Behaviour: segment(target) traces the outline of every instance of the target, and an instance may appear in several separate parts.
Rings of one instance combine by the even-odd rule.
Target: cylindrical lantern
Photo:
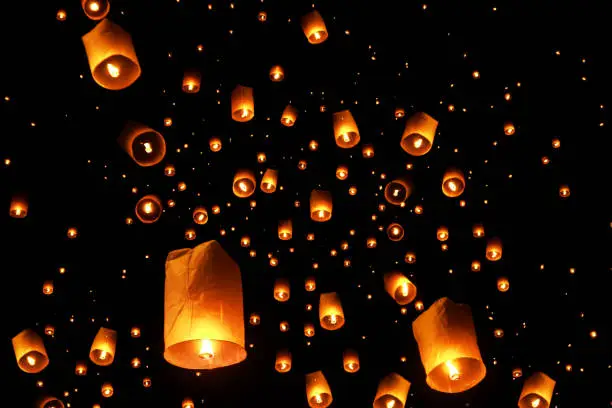
[[[83,376],[87,374],[87,366],[85,362],[78,362],[76,365],[75,370],[75,374],[79,376]]]
[[[486,256],[487,260],[494,261],[498,261],[502,256],[502,244],[500,238],[492,238],[488,240],[486,250]]]
[[[288,279],[279,278],[275,281],[274,290],[274,297],[277,301],[281,302],[285,302],[289,300],[290,296],[290,285]]]
[[[298,115],[298,112],[296,108],[291,105],[287,105],[283,111],[281,118],[281,124],[287,127],[291,127],[294,125]]]
[[[281,220],[280,222],[279,220],[278,233],[279,239],[284,240],[290,240],[292,237],[292,221],[290,220]]]
[[[475,224],[472,229],[473,235],[473,237],[478,238],[484,237],[485,233],[484,226],[481,224]]]
[[[276,371],[280,373],[285,373],[291,371],[292,360],[291,353],[287,350],[279,350],[276,355],[276,359],[275,366]]]
[[[404,305],[408,304],[414,300],[417,294],[417,288],[406,276],[399,272],[389,272],[384,275],[384,284],[386,292],[400,305]]]
[[[208,213],[206,209],[206,208],[199,206],[201,207],[196,207],[193,211],[193,219],[195,223],[199,225],[203,225],[207,223],[208,219]]]
[[[346,349],[343,354],[343,366],[345,371],[349,373],[354,373],[360,370],[360,366],[359,357],[357,351],[350,349]]]
[[[164,331],[164,357],[170,364],[187,369],[212,369],[232,365],[243,361],[246,357],[241,273],[238,266],[223,249],[220,244],[213,240],[199,245],[192,249],[187,248],[172,251],[168,254],[166,265]]]
[[[272,193],[276,191],[278,180],[278,171],[271,169],[267,169],[264,174],[260,184],[260,189],[265,193]]]
[[[404,408],[411,383],[398,374],[394,373],[390,373],[381,380],[378,386],[373,405],[374,408]]]
[[[509,280],[505,277],[501,277],[497,279],[497,287],[500,292],[507,292],[510,288],[510,284]]]
[[[402,149],[411,155],[416,156],[421,156],[429,152],[433,145],[435,135],[438,123],[434,118],[423,112],[417,112],[410,117],[406,122],[405,128],[400,143]]]
[[[141,69],[135,52],[130,34],[125,31],[119,26],[105,18],[89,32],[82,37],[90,68],[94,81],[104,88],[111,90],[120,90],[126,88],[138,79],[141,73]]]
[[[463,192],[465,188],[465,179],[463,171],[453,168],[447,170],[444,174],[442,184],[442,190],[445,196],[453,198],[460,196]]]
[[[355,121],[349,110],[344,110],[333,114],[333,122],[334,134],[337,146],[344,148],[351,148],[357,145],[360,140],[360,135]]]
[[[335,330],[339,329],[344,325],[345,317],[339,295],[335,292],[331,292],[329,293],[323,293],[320,295],[319,310],[319,319],[322,328],[329,330]]]
[[[304,335],[307,337],[313,337],[315,334],[315,328],[313,324],[311,323],[305,323],[304,326]]]
[[[384,193],[385,198],[390,204],[397,205],[402,205],[411,194],[412,192],[412,184],[410,180],[406,178],[400,178],[392,181],[387,184],[385,188]]]
[[[442,226],[437,229],[437,234],[436,232],[437,239],[441,242],[448,240],[449,234],[448,228],[444,226]]]
[[[135,208],[135,212],[138,219],[142,222],[146,224],[153,223],[158,220],[161,215],[162,211],[162,205],[161,201],[158,196],[152,195],[148,195],[141,198],[137,203]]]
[[[181,408],[193,408],[196,406],[191,398],[184,398],[182,402]]]
[[[166,144],[163,136],[158,132],[142,124],[135,122],[128,122],[119,137],[118,142],[126,153],[140,166],[147,167],[155,165],[162,161],[166,152]]]
[[[43,283],[43,287],[42,290],[43,294],[48,295],[49,295],[53,294],[54,290],[54,285],[52,280],[48,280]]]
[[[100,20],[106,17],[109,12],[110,8],[110,4],[108,0],[81,0],[81,4],[84,12],[89,19],[94,20]]]
[[[102,396],[106,398],[110,398],[114,393],[114,389],[112,385],[112,384],[107,382],[102,385],[101,390]]]
[[[233,191],[236,196],[242,198],[246,198],[252,195],[255,189],[256,183],[255,176],[253,172],[249,170],[242,169],[237,171],[234,177],[233,186]]]
[[[12,342],[18,366],[24,372],[32,374],[41,372],[49,363],[49,359],[42,339],[37,333],[30,329],[25,329],[13,338]]]
[[[392,241],[400,241],[404,236],[404,228],[398,223],[393,223],[388,226],[387,231],[388,238]]]
[[[399,119],[404,117],[405,116],[405,112],[404,108],[400,107],[396,107],[394,114],[395,118]]]
[[[11,201],[9,215],[14,218],[25,218],[28,213],[28,202],[24,197],[18,196],[14,196]]]
[[[440,298],[429,309],[421,314],[413,323],[413,330],[425,371],[427,384],[434,390],[447,393],[458,393],[472,388],[485,377],[486,369],[479,350],[470,307],[462,304],[456,304],[448,298]]]
[[[222,142],[220,138],[216,137],[212,137],[209,141],[209,147],[212,152],[217,152],[221,150],[222,146]]]
[[[232,91],[231,98],[231,107],[232,117],[235,121],[242,122],[250,121],[254,116],[254,107],[253,88],[237,85],[235,89]]]
[[[336,177],[340,180],[345,180],[348,176],[348,169],[346,166],[342,165],[340,166],[338,166],[336,172]]]
[[[314,277],[310,276],[311,277],[307,277],[305,281],[305,290],[309,292],[311,292],[315,290],[316,288],[316,281]]]
[[[52,396],[45,396],[41,398],[36,402],[36,408],[65,408],[65,406],[63,402],[57,398]]]
[[[198,93],[200,89],[201,79],[201,75],[199,71],[193,70],[189,70],[184,73],[182,84],[182,88],[183,92],[188,93]]]
[[[515,132],[515,128],[512,122],[506,122],[504,125],[504,133],[509,136],[513,135]]]
[[[362,148],[362,156],[367,159],[374,157],[375,153],[374,148],[372,144],[364,144]]]
[[[559,189],[559,196],[562,198],[568,198],[570,195],[571,194],[570,189],[568,185],[561,185]]]
[[[322,222],[327,221],[331,219],[333,206],[332,197],[331,193],[329,191],[317,190],[312,190],[310,197],[310,209],[311,219],[315,221]]]
[[[547,375],[541,372],[535,372],[525,381],[520,395],[518,404],[519,408],[549,408],[556,382]]]
[[[306,374],[306,392],[308,404],[312,408],[327,408],[333,401],[331,390],[322,371],[317,371],[312,373]]]
[[[303,16],[301,20],[301,24],[305,35],[311,44],[319,44],[325,41],[328,37],[328,33],[323,19],[319,12],[315,10]]]
[[[271,81],[275,82],[279,82],[283,80],[284,78],[284,69],[279,65],[275,65],[270,69],[269,76]]]
[[[102,366],[108,366],[114,361],[116,348],[117,336],[117,331],[110,329],[101,327],[95,337],[91,346],[89,356],[91,361],[97,365]]]

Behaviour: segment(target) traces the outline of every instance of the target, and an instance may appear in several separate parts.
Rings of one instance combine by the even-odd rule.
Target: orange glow
[[[198,357],[204,360],[210,360],[214,358],[215,356],[212,343],[211,340],[206,339],[202,339],[198,353]]]
[[[497,287],[500,292],[506,292],[508,291],[510,287],[510,283],[508,279],[504,277],[500,277],[502,278],[498,278],[497,283]]]
[[[460,373],[458,369],[453,365],[452,361],[448,360],[444,363],[448,371],[448,375],[449,377],[452,381],[456,381],[460,379]]]

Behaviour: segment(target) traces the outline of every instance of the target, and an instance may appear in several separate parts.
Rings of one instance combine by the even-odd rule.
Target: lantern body
[[[362,150],[362,156],[367,159],[374,157],[375,153],[374,148],[372,144],[364,144]]]
[[[84,12],[89,19],[94,20],[100,20],[106,17],[109,12],[110,8],[110,3],[106,0],[81,0],[81,4]]]
[[[475,224],[472,230],[474,239],[475,238],[479,238],[484,237],[485,233],[484,226],[481,224]]]
[[[270,69],[269,76],[271,81],[275,82],[279,82],[283,80],[284,78],[284,72],[283,68],[279,65],[275,65]]]
[[[504,133],[509,136],[513,135],[515,132],[515,128],[512,122],[506,122],[504,125]]]
[[[401,241],[404,236],[404,228],[398,223],[391,223],[387,228],[387,234],[388,238],[392,241]]]
[[[128,122],[119,137],[118,142],[126,153],[140,166],[147,167],[155,165],[162,161],[166,152],[166,145],[164,137],[158,132],[142,124],[135,122]]]
[[[417,288],[406,276],[399,272],[389,272],[384,275],[384,284],[386,292],[400,305],[405,305],[411,303],[415,298],[417,294]]]
[[[131,36],[119,26],[105,18],[89,32],[82,37],[90,68],[94,81],[104,88],[111,90],[120,90],[126,88],[138,79],[141,73],[141,69],[132,42]]]
[[[102,385],[101,390],[102,396],[106,398],[111,398],[114,393],[114,389],[112,385],[112,384],[107,382]]]
[[[93,340],[89,355],[91,361],[95,364],[101,366],[109,366],[114,360],[116,348],[117,336],[117,331],[110,329],[101,327]]]
[[[400,144],[403,150],[409,154],[415,156],[421,156],[429,152],[432,147],[438,123],[434,118],[423,112],[417,112],[410,117],[406,122],[405,128],[401,140]]]
[[[25,329],[14,337],[13,336],[12,343],[18,366],[24,372],[32,374],[41,372],[49,363],[49,359],[42,339],[37,333],[30,329]]]
[[[447,196],[452,198],[460,196],[463,192],[465,188],[465,178],[463,172],[457,169],[448,169],[444,174],[442,184],[442,188],[443,194]]]
[[[392,405],[395,408],[404,408],[411,383],[398,374],[394,373],[390,373],[381,380],[378,386],[373,405],[374,408],[387,408]]]
[[[518,404],[519,408],[533,408],[535,405],[539,408],[547,408],[549,407],[556,381],[545,374],[541,372],[535,372],[525,381],[520,395]],[[535,401],[539,399],[539,403]]]
[[[271,169],[267,169],[264,174],[260,184],[260,189],[265,193],[272,193],[276,191],[277,184],[278,180],[278,171]]]
[[[55,397],[50,396],[46,396],[41,398],[37,401],[35,406],[38,408],[65,408],[65,406],[63,402]]]
[[[207,223],[208,219],[208,213],[205,207],[196,207],[193,211],[193,219],[195,223],[199,225],[203,225]]]
[[[344,324],[345,318],[339,295],[335,292],[331,292],[329,293],[323,293],[320,295],[319,310],[319,319],[322,328],[329,330],[336,330],[341,328]]]
[[[331,404],[333,400],[331,391],[326,379],[322,371],[317,371],[312,373],[306,374],[306,392],[308,404],[312,408],[326,408]]]
[[[319,12],[315,10],[303,16],[301,20],[301,24],[305,35],[309,43],[314,44],[319,44],[325,41],[328,37],[328,33],[323,19]]]
[[[400,178],[392,181],[387,184],[385,188],[384,193],[385,198],[390,204],[397,205],[402,205],[411,194],[412,192],[412,183],[406,178]]]
[[[447,227],[442,226],[437,229],[437,234],[436,232],[437,239],[441,242],[447,241],[449,237],[449,232]]]
[[[426,374],[426,382],[434,390],[447,393],[457,393],[470,389],[480,382],[486,375],[486,370],[477,343],[476,335],[469,306],[455,303],[447,298],[440,298],[430,308],[419,316],[413,323],[413,331],[419,350]]]
[[[14,218],[25,218],[28,213],[28,201],[23,197],[18,196],[14,196],[11,201],[9,215]]]
[[[307,277],[305,281],[305,290],[309,292],[311,292],[315,290],[316,288],[316,282],[315,278],[311,276],[312,277]]]
[[[189,70],[184,73],[182,84],[182,88],[183,92],[188,93],[198,93],[200,89],[201,81],[201,76],[200,72],[193,70]]]
[[[222,143],[220,139],[216,137],[212,137],[209,141],[209,145],[210,149],[212,152],[216,152],[220,151],[222,147]]]
[[[358,372],[360,368],[359,357],[357,351],[350,349],[346,349],[343,354],[343,366],[345,371],[349,373],[353,373]]]
[[[243,170],[245,169],[237,171],[234,177],[233,186],[233,191],[236,196],[242,198],[246,198],[252,195],[255,189],[256,182],[254,173],[250,170]]]
[[[279,220],[278,233],[279,239],[284,240],[290,240],[292,237],[292,221],[290,220],[281,220],[280,222]]]
[[[288,350],[281,350],[277,352],[276,357],[275,368],[277,372],[281,373],[285,373],[291,371],[291,365],[292,361],[291,354]]]
[[[246,359],[242,289],[241,274],[238,266],[215,240],[200,244],[192,249],[187,248],[173,251],[168,254],[166,265],[165,298],[164,305],[164,357],[170,364],[187,369],[212,369],[238,363]]]
[[[288,280],[282,278],[278,278],[275,282],[274,289],[274,297],[277,301],[281,302],[285,302],[289,300],[290,296],[290,285]]]
[[[344,110],[333,114],[333,124],[335,140],[337,145],[342,148],[351,148],[357,145],[360,140],[360,135],[355,121],[349,110]]]
[[[237,85],[235,89],[232,91],[231,98],[232,119],[239,122],[247,122],[254,118],[254,107],[253,88]]]
[[[298,112],[296,108],[291,105],[287,105],[283,111],[281,118],[281,124],[287,127],[291,127],[294,125],[298,115]]]
[[[327,221],[331,219],[333,206],[331,193],[329,191],[317,190],[312,190],[310,197],[310,206],[311,220],[319,222],[323,222]]]
[[[158,220],[161,215],[162,211],[162,205],[161,201],[158,196],[152,195],[148,195],[141,198],[137,203],[135,209],[135,213],[137,217],[141,222],[146,224],[153,223]]]
[[[487,243],[486,252],[486,256],[487,260],[492,261],[497,261],[501,259],[502,255],[502,244],[500,238],[491,238]]]

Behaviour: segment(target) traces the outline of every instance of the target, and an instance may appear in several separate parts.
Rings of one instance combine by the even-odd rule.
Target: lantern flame
[[[399,195],[400,190],[398,189],[394,189],[393,193],[391,194],[395,197],[398,197]]]
[[[143,206],[143,211],[147,214],[151,214],[153,211],[153,206],[151,202],[146,202]]]
[[[246,109],[242,109],[241,112],[241,118],[247,118],[248,116],[248,110]]]
[[[531,405],[533,408],[537,408],[540,404],[541,401],[540,398],[535,398],[537,399],[532,400]]]
[[[337,324],[337,316],[335,314],[331,314],[333,315],[330,315],[330,323],[333,325]]]
[[[36,364],[36,360],[35,358],[31,356],[27,356],[26,359],[27,363],[31,366],[35,366]]]
[[[345,143],[349,143],[351,140],[350,136],[346,133],[345,132],[342,136],[342,138]]]
[[[106,67],[109,74],[112,78],[118,78],[120,75],[120,71],[119,67],[111,63],[107,63]]]
[[[320,394],[316,394],[314,397],[316,403],[319,404],[323,403],[323,400]]]
[[[152,147],[150,142],[145,142],[144,145],[145,152],[148,154],[151,154],[153,151]]]
[[[314,34],[314,36],[316,40],[320,40],[321,36],[317,30]]]
[[[206,339],[202,339],[201,342],[201,346],[198,355],[201,359],[208,360],[214,358],[214,353],[212,343],[210,340]]]
[[[242,182],[239,182],[238,186],[241,191],[246,192],[247,192],[247,187],[245,183],[241,181]]]
[[[413,143],[414,147],[417,149],[421,148],[423,143],[423,139],[419,137],[420,138],[415,138],[414,142]]]
[[[94,1],[89,4],[89,9],[93,12],[98,12],[100,10],[100,6],[99,3]]]
[[[448,370],[448,373],[449,377],[452,381],[456,381],[460,379],[460,374],[458,369],[452,364],[451,360],[446,360],[445,364]]]
[[[454,192],[458,191],[457,190],[457,186],[455,182],[451,181],[447,183],[447,185],[450,190]]]
[[[107,357],[107,352],[103,350],[100,352],[99,359],[101,360],[105,360]]]
[[[394,408],[395,404],[395,400],[391,399],[393,400],[389,400],[386,404],[386,408]]]
[[[400,287],[401,291],[401,295],[404,297],[407,297],[409,293],[409,287],[407,282],[403,282]]]
[[[325,213],[324,210],[319,210],[318,212],[318,216],[319,218],[323,218],[325,217]]]

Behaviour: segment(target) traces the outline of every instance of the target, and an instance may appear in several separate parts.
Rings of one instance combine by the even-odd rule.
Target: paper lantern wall
[[[398,374],[394,373],[390,373],[379,382],[373,405],[374,408],[404,408],[411,383]]]
[[[339,295],[335,292],[330,292],[320,294],[319,309],[319,318],[321,327],[327,330],[336,330],[341,328],[345,322],[345,317]]]
[[[314,44],[319,44],[325,41],[328,37],[328,32],[324,21],[322,17],[318,11],[314,10],[313,11],[305,15],[301,18],[301,24],[305,35],[309,43]]]
[[[271,81],[275,82],[279,82],[283,80],[284,78],[284,69],[279,65],[275,65],[270,69],[269,76]]]
[[[342,110],[344,111],[337,112],[333,114],[333,125],[335,141],[338,147],[347,149],[356,146],[360,140],[360,135],[355,121],[349,110]]]
[[[519,408],[549,408],[556,382],[547,375],[541,372],[535,372],[525,381],[520,395],[518,404]]]
[[[399,272],[393,271],[395,272],[389,272],[384,275],[384,284],[386,292],[400,305],[405,305],[411,303],[415,298],[417,294],[417,288],[406,276]]]
[[[112,364],[115,357],[117,338],[117,331],[110,329],[101,327],[93,340],[90,350],[89,356],[91,361],[95,364],[101,366],[108,366]]]
[[[132,121],[127,123],[118,139],[118,142],[125,152],[140,166],[145,167],[154,166],[162,161],[166,153],[166,145],[164,137],[158,132],[142,124]]]
[[[402,149],[412,156],[421,156],[429,152],[432,148],[438,124],[437,120],[425,113],[421,112],[417,112],[407,119],[400,143]]]
[[[14,337],[12,339],[12,343],[17,363],[20,369],[27,373],[33,374],[38,373],[45,369],[49,363],[49,359],[44,344],[43,339],[34,331],[30,329],[25,329]]]
[[[233,121],[242,122],[247,122],[254,118],[254,105],[253,88],[240,85],[237,85],[231,95],[231,108]]]
[[[332,403],[333,399],[330,387],[322,371],[318,371],[306,374],[306,392],[308,404],[311,408],[326,408]]]

